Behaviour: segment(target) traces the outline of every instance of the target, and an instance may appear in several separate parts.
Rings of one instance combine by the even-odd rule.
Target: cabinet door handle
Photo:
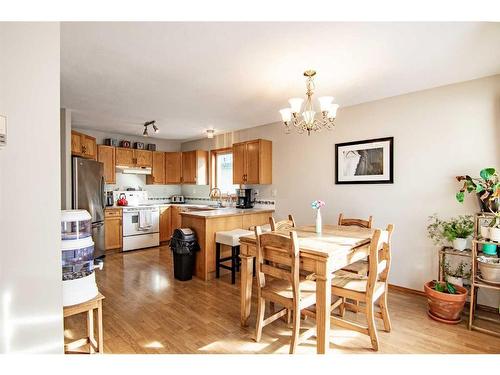
[[[84,153],[85,155],[86,151],[86,146],[82,146],[82,153]]]

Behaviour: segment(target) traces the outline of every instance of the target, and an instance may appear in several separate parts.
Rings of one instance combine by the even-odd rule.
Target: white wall
[[[497,145],[500,134],[500,75],[343,108],[339,112],[334,131],[311,135],[285,135],[280,122],[244,130],[209,139],[183,143],[182,150],[199,148],[208,149],[230,146],[232,142],[261,138],[273,140],[273,185],[257,187],[262,198],[271,197],[274,189],[277,193],[277,217],[283,217],[292,212],[300,224],[313,223],[314,215],[309,203],[315,199],[326,200],[326,206],[323,212],[324,222],[335,223],[340,212],[352,217],[367,217],[373,214],[376,227],[384,227],[389,223],[395,223],[393,260],[390,282],[397,285],[422,290],[424,281],[437,278],[437,249],[427,238],[427,217],[435,212],[446,217],[478,210],[475,199],[469,197],[464,205],[457,204],[454,197],[458,184],[453,177],[464,173],[478,175],[480,169],[489,166],[500,166],[500,150]],[[394,136],[395,184],[363,185],[334,185],[334,145],[339,142]],[[205,195],[203,188],[198,193]]]
[[[63,353],[62,284],[60,242],[60,211],[61,197],[60,168],[60,109],[60,56],[60,36],[58,23],[0,23],[0,112],[8,117],[8,145],[0,151],[0,321],[0,352],[24,352]]]

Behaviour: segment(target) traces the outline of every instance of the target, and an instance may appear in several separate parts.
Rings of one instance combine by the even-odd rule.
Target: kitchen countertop
[[[253,208],[249,209],[240,209],[232,207],[227,208],[211,209],[205,211],[201,211],[181,212],[180,214],[183,216],[197,217],[204,218],[215,218],[233,216],[249,215],[253,214],[264,213],[269,213],[274,212],[274,209]]]

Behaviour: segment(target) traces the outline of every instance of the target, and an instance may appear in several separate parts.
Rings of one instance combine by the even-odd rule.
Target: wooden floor
[[[207,282],[195,279],[183,283],[174,279],[171,251],[167,246],[158,248],[107,255],[104,270],[96,272],[100,292],[106,296],[103,307],[105,353],[288,353],[291,330],[281,319],[264,328],[262,341],[257,343],[252,340],[256,309],[253,304],[249,328],[240,328],[239,307],[239,284],[231,285],[227,274],[218,280]],[[426,316],[426,298],[394,291],[389,294],[389,306],[394,330],[388,334],[380,330],[380,353],[500,353],[500,339],[477,332],[468,331],[464,322],[454,327],[436,322]],[[342,353],[374,353],[370,348],[369,337],[354,332],[334,327],[331,332],[331,355]],[[77,338],[85,331],[83,316],[66,319],[65,334],[67,340]],[[297,353],[315,353],[315,337],[298,346]],[[309,327],[315,323],[309,319],[302,324]]]

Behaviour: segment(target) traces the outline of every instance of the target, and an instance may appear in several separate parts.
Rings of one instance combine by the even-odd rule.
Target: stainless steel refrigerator
[[[104,209],[105,205],[104,180],[104,171],[103,163],[78,157],[73,157],[72,162],[72,203],[73,209],[84,209],[88,211],[92,218],[92,236],[94,243],[94,257],[97,258],[103,257],[105,253],[104,238]]]

